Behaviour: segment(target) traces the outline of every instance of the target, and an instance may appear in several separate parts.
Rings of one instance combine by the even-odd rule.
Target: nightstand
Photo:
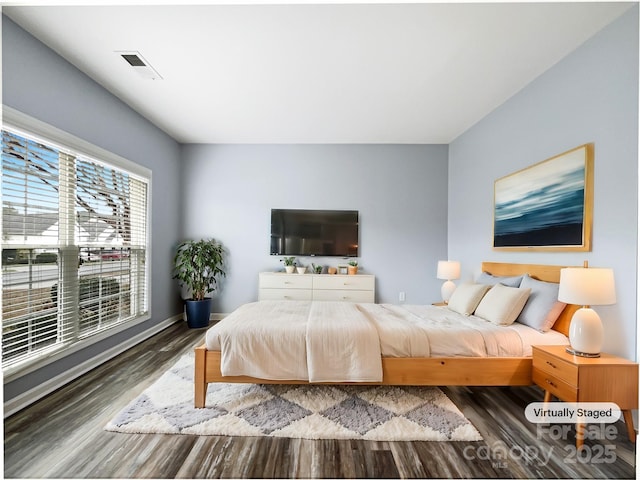
[[[635,442],[635,433],[631,411],[638,408],[638,364],[603,352],[599,358],[584,358],[567,353],[564,346],[553,346],[533,346],[533,382],[545,390],[544,402],[550,402],[552,395],[566,402],[614,402],[622,410],[630,441]],[[576,447],[580,447],[584,440],[576,435]],[[583,424],[576,424],[576,432],[582,431]]]

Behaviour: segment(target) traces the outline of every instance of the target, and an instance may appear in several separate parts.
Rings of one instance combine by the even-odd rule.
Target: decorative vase
[[[356,275],[358,271],[358,266],[348,266],[348,274],[351,275]]]
[[[308,267],[300,266],[296,268],[298,274],[304,274],[306,272],[306,268]]]
[[[211,310],[212,298],[206,298],[202,300],[185,300],[186,308],[186,317],[189,328],[201,328],[208,327]]]
[[[337,272],[337,268],[335,267],[328,267],[327,273],[331,275],[336,274]]]
[[[295,268],[295,266],[285,266],[285,269],[286,273],[290,274],[294,272]]]

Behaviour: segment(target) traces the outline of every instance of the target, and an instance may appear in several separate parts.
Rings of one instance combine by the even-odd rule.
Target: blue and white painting
[[[584,246],[584,240],[586,169],[586,145],[516,173],[495,181],[494,247],[555,247]]]

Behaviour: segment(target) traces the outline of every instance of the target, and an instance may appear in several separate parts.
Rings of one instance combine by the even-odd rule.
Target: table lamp
[[[616,297],[613,270],[606,268],[589,268],[586,260],[583,268],[561,268],[558,296],[559,301],[583,306],[572,315],[569,332],[570,347],[567,347],[567,352],[576,355],[586,357],[599,357],[603,341],[603,326],[600,318],[594,310],[589,307],[593,305],[608,305],[616,303]]]
[[[446,280],[441,287],[441,295],[444,303],[448,303],[448,302],[456,287],[456,285],[451,281],[460,277],[460,262],[456,261],[438,261],[437,270],[437,278],[440,279]]]

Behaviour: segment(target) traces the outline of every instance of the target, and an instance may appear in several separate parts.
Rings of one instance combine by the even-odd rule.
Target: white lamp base
[[[448,303],[449,300],[456,288],[456,285],[450,280],[446,280],[448,281],[444,282],[441,288],[441,293],[442,299],[444,303]]]
[[[575,355],[587,357],[599,357],[603,341],[603,328],[602,323],[597,313],[592,309],[588,307],[583,307],[576,311],[573,316],[570,324],[569,337],[571,348],[567,348],[567,352]]]

